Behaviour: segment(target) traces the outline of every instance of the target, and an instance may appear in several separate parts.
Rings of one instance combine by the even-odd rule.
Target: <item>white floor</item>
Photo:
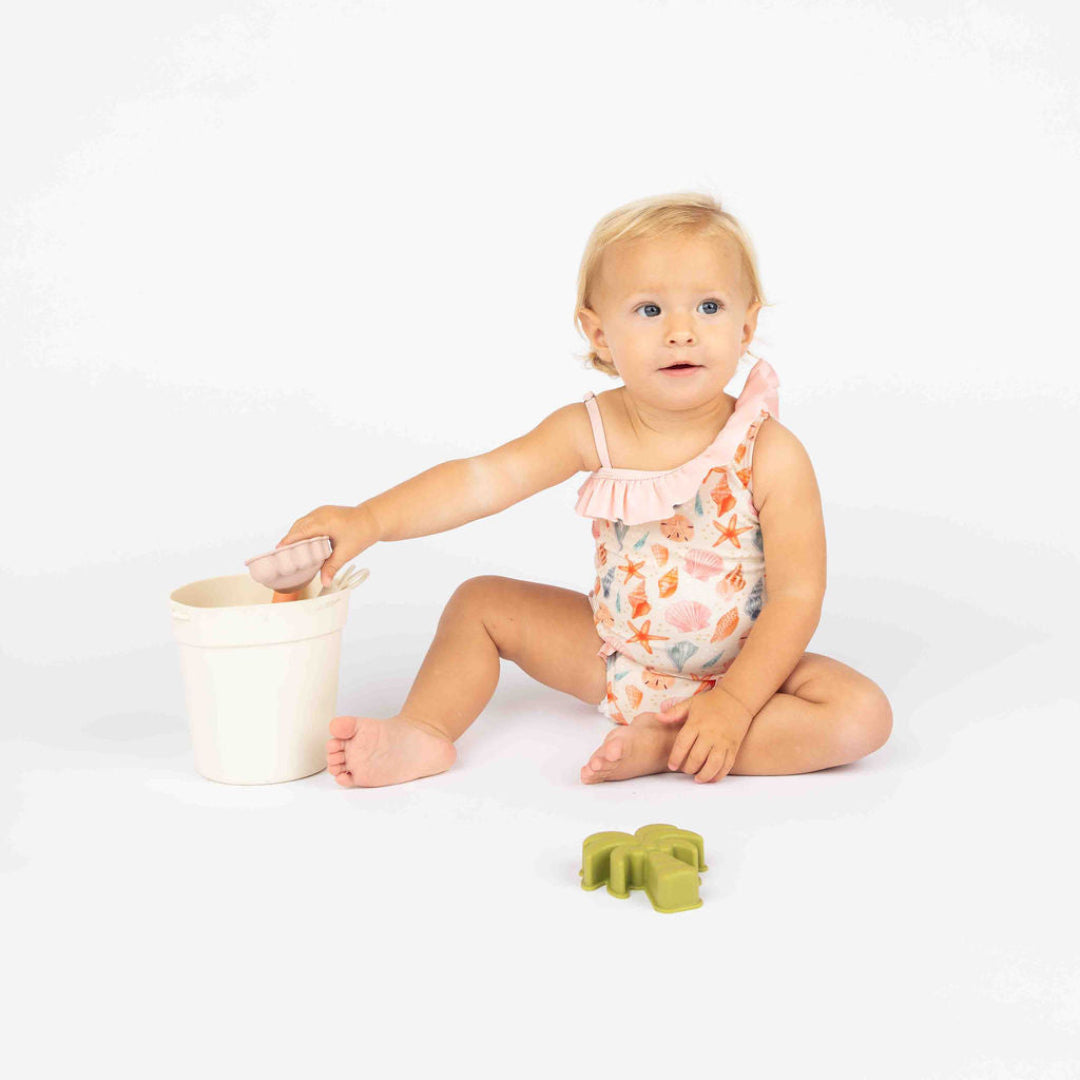
[[[936,597],[933,618],[915,619],[922,597],[897,598],[897,619],[857,622],[830,613],[857,608],[868,583],[836,578],[812,650],[832,654],[875,677],[894,702],[895,734],[883,749],[854,765],[789,777],[731,777],[704,788],[679,774],[584,787],[577,770],[610,727],[600,714],[506,666],[492,704],[459,743],[459,760],[447,774],[386,789],[343,791],[325,774],[273,787],[241,788],[213,784],[194,773],[175,648],[163,646],[41,667],[4,660],[6,717],[0,788],[7,838],[0,860],[8,1053],[27,1063],[18,1076],[49,1076],[106,1060],[111,1076],[297,1075],[309,1071],[467,1067],[472,1075],[643,1074],[663,1067],[744,1077],[1070,1078],[1079,1070],[1080,950],[1076,878],[1078,717],[1066,639],[1017,630],[959,600]],[[707,847],[699,910],[656,914],[641,891],[624,900],[579,888],[580,843],[589,833],[664,821],[702,833]],[[437,610],[396,607],[375,639],[354,612],[346,629],[339,711],[387,715],[399,706],[431,638]]]

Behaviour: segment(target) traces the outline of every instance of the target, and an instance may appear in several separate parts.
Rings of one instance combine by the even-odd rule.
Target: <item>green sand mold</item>
[[[598,832],[587,837],[583,843],[581,876],[583,889],[593,890],[606,883],[610,894],[622,899],[628,898],[630,889],[644,889],[655,910],[666,913],[688,910],[703,906],[699,896],[700,872],[705,872],[703,838],[698,834],[666,824],[650,824],[637,829],[633,835],[620,831]]]

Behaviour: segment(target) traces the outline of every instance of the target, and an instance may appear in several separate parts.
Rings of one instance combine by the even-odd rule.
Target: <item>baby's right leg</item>
[[[439,621],[436,635],[399,715],[387,720],[364,717],[338,716],[332,722],[327,758],[329,770],[343,787],[390,785],[445,771],[457,759],[453,743],[479,715],[490,700],[497,685],[502,659],[509,659],[538,681],[596,706],[606,693],[606,662],[596,654],[602,641],[596,632],[588,597],[573,590],[498,576],[482,576],[465,581],[451,597]]]

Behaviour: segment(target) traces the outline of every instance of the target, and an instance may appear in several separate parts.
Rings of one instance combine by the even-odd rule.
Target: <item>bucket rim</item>
[[[265,608],[267,603],[236,604],[225,607],[207,606],[190,604],[177,599],[177,594],[194,586],[239,580],[252,580],[249,574],[240,574],[220,575],[188,582],[171,590],[168,599],[170,604],[187,612],[219,612],[227,610],[235,612]],[[291,601],[288,606],[292,610],[296,610],[302,605],[317,601],[326,606],[347,598],[357,585],[367,578],[369,572],[365,569],[352,579],[349,586],[335,590],[325,590],[313,596]]]

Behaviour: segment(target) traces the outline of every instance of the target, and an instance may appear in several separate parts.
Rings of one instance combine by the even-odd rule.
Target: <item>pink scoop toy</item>
[[[250,576],[257,582],[274,590],[273,603],[296,600],[299,592],[313,579],[332,552],[330,536],[320,536],[295,542],[245,560]]]

